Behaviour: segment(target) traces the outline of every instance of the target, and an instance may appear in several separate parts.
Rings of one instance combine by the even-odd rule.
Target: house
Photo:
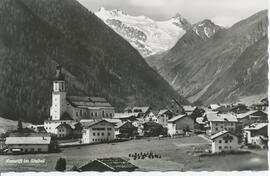
[[[89,119],[112,118],[114,114],[114,109],[111,105],[106,99],[102,97],[74,96],[67,96],[67,90],[65,77],[62,71],[62,66],[58,65],[56,70],[56,74],[55,78],[53,82],[52,103],[50,110],[50,120],[74,120],[78,121],[82,119]]]
[[[184,110],[182,106],[176,99],[172,99],[166,107],[166,109],[170,110],[172,113],[176,114],[180,114],[184,112]]]
[[[218,104],[211,104],[207,107],[212,110],[216,110],[217,108],[222,107]]]
[[[142,118],[144,122],[151,122],[149,121],[154,122],[158,123],[158,116],[157,118],[158,111],[148,110],[150,111],[146,111],[148,112],[144,114]]]
[[[122,122],[118,123],[115,127],[115,136],[121,138],[127,138],[131,137],[139,135],[138,134],[137,129],[138,128],[134,126],[131,122],[127,121],[126,122]]]
[[[135,171],[138,167],[121,158],[117,158],[107,158],[97,159],[84,165],[80,167],[79,166],[79,171],[97,171],[101,172],[108,171],[114,172],[125,171],[129,172],[131,171]]]
[[[168,133],[171,137],[172,136],[180,134],[184,134],[187,131],[193,130],[194,128],[194,123],[193,119],[191,119],[188,115],[184,114],[185,115],[179,114],[181,115],[178,115],[169,120],[168,121]]]
[[[136,113],[114,113],[113,119],[118,119],[122,121],[122,122],[129,121],[134,121],[141,116],[140,115],[137,111]]]
[[[203,122],[207,123],[206,124],[205,126],[207,129],[206,133],[209,135],[213,135],[221,131],[225,131],[224,130],[234,133],[236,132],[237,128],[238,121],[235,115],[229,113],[225,114],[210,113],[206,113],[204,117]]]
[[[81,131],[78,131],[78,129],[75,129],[75,124],[79,123],[73,120],[45,120],[44,123],[44,127],[47,132],[47,133],[54,134],[55,136],[63,138],[68,136],[71,137],[75,137],[77,135],[81,134]],[[58,127],[62,124],[66,124],[70,126],[72,130],[71,134],[75,134],[75,136],[70,136],[70,129],[67,126],[61,126],[61,130],[61,132],[58,130],[60,130]],[[68,129],[65,130],[63,129],[62,128],[68,128]],[[66,134],[63,133],[64,130],[65,132]]]
[[[157,122],[162,125],[162,126],[167,128],[168,124],[168,120],[170,120],[174,115],[174,113],[167,109],[163,109],[159,111],[157,115]]]
[[[249,111],[249,110],[246,105],[242,104],[238,104],[234,105],[228,106],[223,105],[225,106],[220,106],[220,107],[214,110],[215,111],[217,111],[219,113],[232,113],[237,114],[244,113],[248,111]]]
[[[244,126],[249,125],[255,123],[268,123],[268,114],[260,110],[252,110],[254,111],[245,112],[247,113],[238,114],[237,117],[238,121]]]
[[[66,123],[61,123],[63,124],[59,124],[56,128],[56,137],[59,138],[72,138],[73,134],[73,130],[70,125]]]
[[[9,152],[14,153],[40,153],[49,152],[52,148],[52,141],[50,135],[43,133],[42,134],[34,133],[23,134],[19,133],[11,133],[6,139],[5,143],[8,148]]]
[[[153,108],[146,106],[142,106],[144,107],[133,107],[132,109],[132,113],[139,113],[146,114]]]
[[[267,146],[268,140],[268,123],[256,123],[249,125],[244,128],[244,132],[245,142],[246,144],[255,145],[259,146],[263,148]]]
[[[238,141],[238,137],[236,136],[232,133],[228,131],[224,130],[223,130],[211,136],[212,146],[212,153],[228,152],[238,150],[239,146]]]
[[[197,117],[194,124],[194,131],[198,133],[205,133],[206,131],[205,127],[206,123],[203,121],[203,117]]]
[[[89,143],[102,142],[106,142],[111,141],[115,139],[115,130],[114,128],[115,124],[107,121],[105,120],[97,120],[93,121],[87,122],[82,123],[83,128],[82,135],[82,143]]]
[[[185,105],[184,107],[183,105],[184,113],[188,114],[186,115],[191,115],[193,112],[193,110],[194,112],[197,107],[189,105]]]

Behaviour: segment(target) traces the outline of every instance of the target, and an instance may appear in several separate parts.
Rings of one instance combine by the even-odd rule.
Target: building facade
[[[82,143],[91,143],[102,142],[106,142],[111,141],[115,139],[115,132],[114,125],[116,124],[107,121],[105,120],[100,120],[96,121],[88,122],[82,124],[83,126],[82,139]]]
[[[190,117],[185,114],[184,115],[180,115],[176,116],[169,120],[168,121],[168,134],[171,136],[183,134],[188,131],[190,131],[194,129],[194,122]]]
[[[234,135],[235,134],[229,132],[225,130],[220,132],[219,132],[214,135],[211,136],[212,146],[212,153],[228,152],[237,150],[239,147],[238,141],[238,137]]]

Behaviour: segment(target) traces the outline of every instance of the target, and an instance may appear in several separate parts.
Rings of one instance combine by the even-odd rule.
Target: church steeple
[[[65,92],[66,90],[65,77],[62,72],[62,67],[61,65],[57,65],[56,69],[56,73],[53,85],[54,89],[53,87],[54,92]]]
[[[65,77],[62,72],[62,67],[59,65],[57,65],[56,70],[56,74],[53,83],[52,101],[52,105],[50,111],[50,115],[52,120],[60,120],[61,117],[63,113],[65,113],[67,109],[66,96],[66,84]]]
[[[62,73],[62,66],[61,65],[57,65],[56,68],[55,82],[56,81],[65,81],[65,77]]]

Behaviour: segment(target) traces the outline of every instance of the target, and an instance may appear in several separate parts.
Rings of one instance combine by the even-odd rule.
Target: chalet
[[[134,121],[141,116],[140,115],[137,111],[137,113],[115,113],[113,117],[113,119],[118,119],[122,121],[122,122],[129,121]]]
[[[182,106],[176,99],[172,99],[168,105],[167,105],[166,109],[167,109],[174,113],[175,114],[180,114],[184,112],[184,110]]]
[[[150,112],[151,111],[151,107],[146,107],[148,106],[144,107],[133,107],[132,110],[133,113],[139,113],[146,114]]]
[[[137,129],[138,128],[134,126],[131,122],[127,121],[126,122],[122,122],[118,123],[115,127],[115,136],[121,138],[127,138],[132,137],[138,135]]]
[[[249,110],[246,105],[242,104],[238,104],[229,106],[228,105],[220,106],[220,107],[215,109],[214,111],[217,111],[219,113],[232,113],[237,114],[244,113],[248,111],[249,111]]]
[[[254,111],[245,112],[247,113],[238,114],[237,117],[238,121],[244,126],[249,125],[255,123],[268,123],[268,114],[262,111],[258,110],[252,110]]]
[[[157,120],[158,118],[157,122],[162,125],[162,126],[167,128],[168,124],[168,120],[170,120],[174,115],[174,113],[167,109],[163,109],[159,111],[157,115]]]
[[[83,128],[82,135],[82,142],[85,143],[106,142],[114,140],[115,136],[115,130],[114,128],[115,124],[107,121],[105,120],[96,120],[94,121],[86,122],[82,123]]]
[[[73,134],[73,130],[69,124],[63,123],[61,124],[59,124],[56,128],[56,136],[59,138],[71,138]]]
[[[158,116],[157,118],[158,111],[155,111],[151,110],[147,112],[147,114],[146,112],[142,118],[144,122],[150,122],[150,121],[158,123]]]
[[[207,107],[212,110],[216,110],[217,108],[222,107],[220,105],[216,104],[211,104]]]
[[[114,172],[125,171],[129,172],[131,171],[135,171],[138,167],[121,158],[103,158],[101,159],[97,159],[82,166],[77,170],[82,171],[96,171],[100,172],[109,171]]]
[[[6,139],[5,143],[8,148],[9,152],[14,153],[40,153],[49,152],[52,146],[52,141],[50,135],[46,134],[30,133],[28,134],[10,134],[10,136],[6,138]]]
[[[193,130],[194,128],[194,121],[190,117],[185,114],[184,115],[180,114],[182,115],[178,115],[169,120],[168,121],[168,133],[171,137],[172,136],[180,134],[184,134],[187,131]]]
[[[245,142],[246,144],[255,145],[259,146],[263,148],[267,146],[268,140],[268,123],[256,123],[249,125],[244,128],[244,132]]]
[[[221,114],[211,113],[207,113],[204,117],[203,122],[207,123],[206,124],[207,131],[206,131],[208,135],[213,135],[221,131],[225,131],[223,130],[229,131],[233,133],[235,133],[236,132],[238,120],[237,119],[233,114]]]
[[[187,115],[191,115],[193,112],[197,107],[189,105],[185,105],[184,107],[183,105],[184,113],[186,113]]]
[[[212,146],[212,153],[228,152],[236,150],[239,148],[238,139],[239,138],[232,133],[228,131],[224,130],[225,131],[221,131],[211,136]]]

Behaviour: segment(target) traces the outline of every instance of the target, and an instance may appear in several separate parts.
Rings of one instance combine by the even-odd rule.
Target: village
[[[178,140],[191,140],[195,139],[202,140],[201,145],[205,147],[200,147],[200,143],[193,146],[192,151],[188,152],[199,153],[200,156],[229,155],[243,153],[252,150],[268,149],[268,97],[255,104],[248,106],[244,104],[211,104],[206,107],[202,106],[183,105],[174,99],[163,109],[153,109],[147,105],[141,106],[126,107],[123,112],[115,112],[115,108],[103,97],[73,96],[68,95],[67,84],[64,74],[62,72],[62,68],[59,64],[56,69],[56,75],[53,83],[52,102],[49,117],[43,124],[35,125],[30,125],[24,128],[18,122],[18,129],[1,135],[1,155],[8,156],[32,155],[61,153],[61,149],[67,149],[77,147],[94,147],[103,146],[107,144],[116,145],[130,141],[135,141],[136,145],[140,145],[140,141],[154,140],[155,145],[163,145],[161,141],[170,140],[178,145],[185,145],[185,142],[179,143]],[[152,152],[151,147],[147,150],[141,150],[140,152],[129,150],[127,158],[107,156],[102,158],[91,158],[94,159],[81,166],[77,165],[69,169],[75,171],[132,171],[140,169],[139,162],[145,160],[157,160],[167,156],[153,151]],[[55,158],[54,164],[58,165],[55,169],[59,171],[64,171],[66,167],[61,168],[59,163],[66,163],[65,159],[61,158]]]

